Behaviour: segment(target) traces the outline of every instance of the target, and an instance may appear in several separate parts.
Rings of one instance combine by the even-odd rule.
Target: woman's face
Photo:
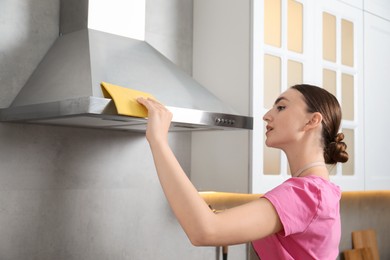
[[[294,89],[288,89],[277,98],[272,108],[264,115],[263,120],[267,122],[266,131],[266,146],[283,149],[287,145],[298,142],[304,133],[303,128],[310,120],[312,114],[307,112],[307,106],[301,93]]]

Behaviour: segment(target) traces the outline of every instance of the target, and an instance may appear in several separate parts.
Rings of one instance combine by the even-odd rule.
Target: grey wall
[[[0,107],[6,107],[10,105],[16,95],[27,80],[43,56],[50,47],[58,35],[59,5],[59,0],[50,1],[44,0],[29,1],[25,0],[2,0],[0,3],[0,84]]]
[[[193,248],[169,209],[157,179],[148,145],[143,135],[109,131],[45,126],[0,123],[0,259],[84,259],[215,259],[215,248]],[[0,107],[7,107],[28,78],[44,54],[58,35],[59,0],[1,0],[0,5]],[[191,47],[192,33],[192,15],[192,6],[192,1],[160,1],[154,0],[147,3],[147,12],[153,12],[153,19],[147,21],[147,37],[156,48],[160,48],[175,62],[187,70],[191,71],[192,53]],[[190,171],[191,134],[170,134],[170,142],[185,170]],[[157,12],[154,5],[166,7]],[[175,26],[179,20],[181,26]]]
[[[239,114],[250,115],[250,88],[250,20],[251,16],[249,0],[195,0],[194,5],[193,77],[197,80],[222,100],[233,107]],[[192,164],[193,182],[203,191],[213,190],[220,191],[245,193],[249,191],[250,161],[250,131],[227,131],[223,132],[197,132],[192,134]]]
[[[189,74],[192,75],[192,57],[193,35],[193,0],[146,0],[147,3],[146,8],[147,16],[145,25],[146,29],[145,40],[154,47],[158,49],[163,54],[168,57]]]

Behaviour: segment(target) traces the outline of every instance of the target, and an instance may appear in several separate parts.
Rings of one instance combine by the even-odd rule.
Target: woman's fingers
[[[160,103],[156,100],[149,98],[146,99],[146,98],[141,97],[137,99],[138,102],[143,105],[147,108],[148,112],[152,112],[156,110],[159,110],[168,111],[165,106]]]
[[[146,134],[148,141],[151,142],[165,140],[167,140],[167,135],[170,125],[172,118],[172,113],[163,105],[157,101],[153,99],[147,98],[148,99],[142,98],[138,98],[137,101],[146,107],[148,111],[148,122]]]
[[[147,99],[143,97],[138,97],[140,98],[137,98],[138,103],[139,103],[146,107],[148,110],[152,108],[152,105],[150,101],[152,99]]]

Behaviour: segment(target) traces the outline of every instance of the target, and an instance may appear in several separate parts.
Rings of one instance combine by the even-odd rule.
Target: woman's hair
[[[330,164],[335,164],[338,162],[344,162],[348,161],[348,153],[346,152],[347,146],[342,140],[344,139],[344,134],[339,131],[342,115],[341,109],[336,97],[324,89],[314,86],[305,84],[296,85],[291,87],[299,92],[303,95],[309,113],[319,112],[323,116],[322,125],[322,139],[325,163]]]

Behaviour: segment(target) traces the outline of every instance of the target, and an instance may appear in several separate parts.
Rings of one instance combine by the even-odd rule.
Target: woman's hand
[[[151,145],[157,143],[164,142],[168,142],[168,132],[172,118],[172,113],[163,105],[157,101],[153,99],[140,97],[136,100],[145,107],[148,111],[148,121],[146,133],[146,137],[148,141]]]

